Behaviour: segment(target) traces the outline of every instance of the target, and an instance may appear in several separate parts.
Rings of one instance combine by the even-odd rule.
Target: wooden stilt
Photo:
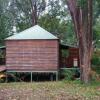
[[[50,77],[51,79],[49,80],[53,81],[53,73],[51,73]]]
[[[17,72],[15,72],[15,82],[17,82]]]
[[[31,83],[32,81],[32,77],[33,79],[32,75],[33,76],[31,71]]]
[[[37,82],[38,80],[38,72],[37,74]]]
[[[56,81],[58,81],[58,72],[56,72]]]
[[[7,73],[6,71],[6,78],[5,82],[7,83],[8,82],[8,78]]]

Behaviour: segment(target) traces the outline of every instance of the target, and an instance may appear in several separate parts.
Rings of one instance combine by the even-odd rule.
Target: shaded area
[[[6,53],[6,47],[5,46],[1,46],[0,49],[0,65],[5,65],[6,63],[6,57],[5,59]]]
[[[50,81],[55,81],[56,79],[56,74],[54,73],[36,73],[36,72],[31,74],[30,72],[18,72],[20,73],[16,72],[11,72],[13,73],[10,72],[8,73],[7,74],[7,82],[31,82],[32,81],[37,82]],[[31,77],[31,75],[32,75],[32,76]]]

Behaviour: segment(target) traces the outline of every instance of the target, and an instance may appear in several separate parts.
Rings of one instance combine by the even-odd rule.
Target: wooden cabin
[[[79,48],[77,46],[73,46],[64,44],[61,44],[60,46],[60,50],[61,56],[60,54],[61,58],[60,56],[61,62],[61,68],[66,68],[79,67],[79,62],[80,64],[79,57]]]
[[[42,73],[56,73],[56,75],[57,75],[59,67],[59,42],[58,38],[53,35],[39,26],[37,25],[36,25],[19,33],[14,35],[7,38],[6,39],[6,66],[7,72],[28,72],[35,73],[33,72]]]
[[[6,61],[6,64],[2,66],[0,66],[0,71],[6,70],[8,74],[9,72],[20,73],[30,73],[31,78],[30,78],[32,82],[33,77],[33,73],[37,73],[35,76],[39,75],[45,77],[46,76],[42,75],[45,73],[50,75],[51,79],[54,74],[57,81],[58,77],[58,73],[60,69],[65,68],[79,67],[79,51],[78,47],[72,46],[67,45],[63,44],[60,43],[58,38],[44,29],[37,25],[34,26],[19,33],[15,34],[14,35],[9,37],[5,39],[5,43],[6,45],[5,47],[1,47],[1,49],[0,49],[6,57],[4,55],[3,59],[5,64]],[[44,73],[42,74],[40,73]]]

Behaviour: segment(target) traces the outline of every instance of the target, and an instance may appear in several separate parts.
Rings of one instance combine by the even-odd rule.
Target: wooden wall
[[[8,40],[10,41],[6,41],[6,62],[7,70],[22,71],[54,71],[58,70],[59,62],[59,44],[58,40]]]
[[[78,61],[78,68],[79,66],[79,49],[77,48],[72,47],[70,48],[69,49],[69,53],[68,62],[69,60],[68,65],[72,67],[74,66],[74,59],[77,59]]]
[[[77,59],[78,63],[77,62],[79,68],[79,62],[80,64],[79,57],[79,49],[74,47],[70,47],[67,49],[65,49],[66,53],[68,49],[69,53],[69,56],[67,57],[62,57],[61,55],[62,60],[61,63],[62,67],[74,67],[74,60]]]

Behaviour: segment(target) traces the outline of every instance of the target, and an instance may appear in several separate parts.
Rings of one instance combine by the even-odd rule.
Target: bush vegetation
[[[98,73],[99,75],[100,73],[100,50],[96,50],[93,55],[92,60],[92,69]]]
[[[60,73],[60,77],[65,80],[74,80],[75,78],[79,78],[80,74],[80,73],[79,69],[75,68],[70,68],[72,69],[68,68],[70,69],[62,69]]]
[[[94,54],[93,52],[92,62],[91,60],[92,64],[92,69],[91,73],[93,81],[94,80],[100,80],[100,50],[95,50]]]

